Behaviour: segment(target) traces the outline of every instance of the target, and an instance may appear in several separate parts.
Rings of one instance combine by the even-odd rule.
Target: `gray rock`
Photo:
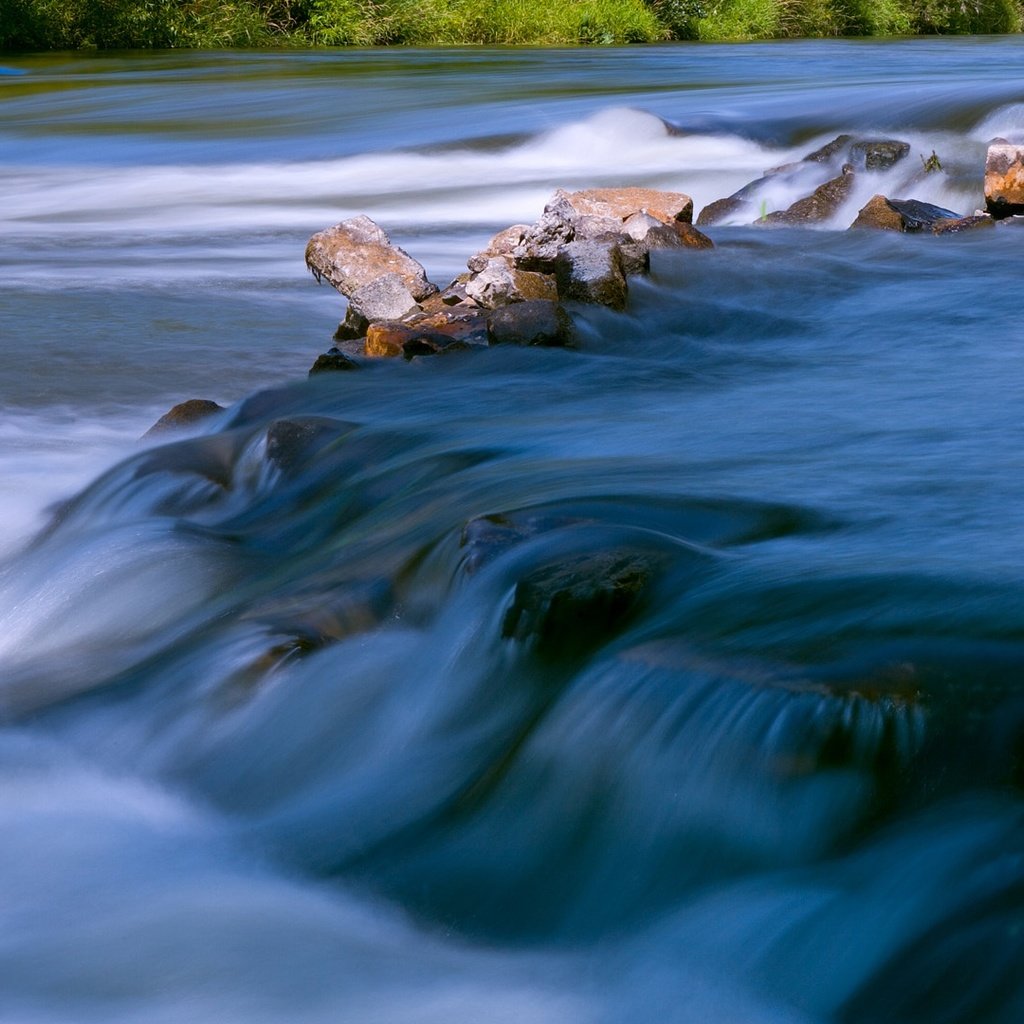
[[[572,345],[572,322],[567,312],[557,302],[544,300],[530,300],[506,306],[496,310],[489,316],[487,326],[489,344],[507,344],[554,347],[564,347]]]
[[[406,285],[406,278],[396,273],[389,272],[376,277],[353,291],[350,297],[350,309],[353,315],[371,323],[386,320],[398,320],[419,310],[416,300]]]
[[[904,141],[889,139],[867,139],[854,142],[850,148],[850,160],[856,167],[868,170],[881,170],[890,168],[910,154],[910,145]]]
[[[626,305],[628,288],[622,262],[622,255],[618,244],[599,240],[587,240],[568,243],[559,251],[555,266],[559,294],[562,298],[604,305],[621,311]]]
[[[491,309],[517,302],[545,299],[554,300],[559,296],[554,277],[541,273],[519,269],[511,258],[498,256],[490,258],[482,269],[471,277],[465,288],[467,296],[484,308]]]

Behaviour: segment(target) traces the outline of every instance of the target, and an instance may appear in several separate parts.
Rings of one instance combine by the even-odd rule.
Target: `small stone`
[[[185,429],[203,421],[220,412],[224,411],[224,407],[210,400],[192,399],[178,404],[173,407],[149,428],[143,436],[145,438]]]
[[[529,300],[505,306],[492,312],[487,321],[488,339],[491,345],[508,344],[532,346],[559,347],[572,346],[572,322],[564,308],[556,302],[547,300]]]
[[[363,338],[369,325],[369,321],[350,306],[346,313],[345,319],[340,323],[333,336],[334,341],[349,341]]]
[[[323,373],[334,372],[346,372],[359,369],[359,364],[341,351],[336,347],[332,348],[318,357],[309,371],[309,377]]]
[[[937,235],[954,234],[981,229],[995,227],[996,221],[989,215],[983,214],[952,219],[945,218],[938,221],[932,228],[932,232]]]
[[[987,211],[996,219],[1024,213],[1024,146],[997,139],[988,147],[986,159],[984,187]]]

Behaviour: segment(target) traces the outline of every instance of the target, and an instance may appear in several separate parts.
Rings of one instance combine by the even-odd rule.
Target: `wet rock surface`
[[[851,166],[845,165],[841,174],[820,186],[809,196],[799,200],[783,211],[775,211],[760,219],[757,223],[769,225],[792,225],[820,223],[833,217],[851,194],[855,179],[855,175]]]
[[[975,220],[975,218],[963,218],[953,211],[915,200],[892,200],[882,195],[876,195],[860,210],[857,217],[851,225],[851,229],[863,229],[886,230],[908,233],[941,230],[943,225],[957,223],[962,228],[966,220]]]
[[[224,408],[214,401],[202,399],[190,399],[174,406],[150,427],[142,437],[146,438],[167,434],[190,427],[207,419],[224,410]]]

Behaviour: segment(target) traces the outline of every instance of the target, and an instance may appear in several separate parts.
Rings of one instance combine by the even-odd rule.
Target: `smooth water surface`
[[[844,231],[871,194],[922,199],[968,214],[981,205],[985,144],[995,136],[1024,140],[1024,40],[994,38],[543,51],[406,51],[7,57],[0,85],[0,778],[0,1020],[15,1022],[568,1022],[1018,1024],[1024,1014],[1024,586],[1024,380],[1018,274],[1024,231],[1012,225],[945,238]],[[498,228],[537,218],[553,189],[629,183],[689,192],[699,208],[843,133],[906,139],[912,154],[891,170],[859,174],[850,202],[818,228],[710,227],[715,250],[656,254],[650,278],[633,280],[627,312],[575,308],[579,350],[485,350],[306,379],[345,307],[302,266],[308,235],[357,212],[372,215],[444,285]],[[190,436],[137,440],[164,410],[194,396],[228,407]],[[803,193],[773,185],[760,198],[780,209]]]

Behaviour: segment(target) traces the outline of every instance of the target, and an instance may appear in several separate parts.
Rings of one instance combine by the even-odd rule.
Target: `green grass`
[[[670,39],[726,40],[938,33],[1008,33],[1021,31],[1024,0],[0,0],[0,50],[155,48],[215,48],[281,46],[457,45],[558,45],[639,43]]]

